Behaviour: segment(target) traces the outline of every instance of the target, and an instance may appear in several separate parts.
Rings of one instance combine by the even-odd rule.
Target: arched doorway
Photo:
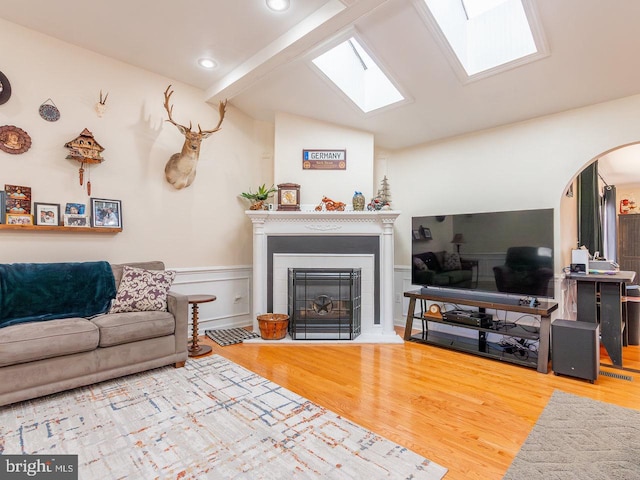
[[[581,246],[578,229],[578,201],[577,180],[581,173],[597,161],[598,188],[601,193],[609,187],[615,187],[615,198],[616,212],[621,199],[630,199],[639,202],[635,207],[630,209],[630,213],[639,213],[640,208],[640,141],[615,147],[602,153],[586,162],[582,170],[573,177],[566,187],[561,204],[561,239],[562,248],[570,250]],[[565,265],[569,264],[569,256],[565,255]],[[612,228],[617,229],[615,222]]]

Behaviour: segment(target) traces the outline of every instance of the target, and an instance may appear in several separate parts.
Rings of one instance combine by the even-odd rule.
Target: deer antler
[[[226,111],[227,100],[223,101],[225,102],[221,101],[219,103],[219,121],[215,128],[211,130],[203,131],[202,130],[200,126],[200,124],[198,124],[199,132],[201,134],[210,134],[218,131],[221,127]]]
[[[165,91],[164,94],[165,99],[164,106],[167,112],[169,117],[168,121],[173,124],[180,129],[183,129],[187,131],[191,131],[191,126],[192,128],[191,121],[188,128],[182,125],[177,123],[173,120],[172,115],[173,105],[169,106],[169,101],[171,96],[174,92],[173,90],[169,91],[172,85],[169,85]]]

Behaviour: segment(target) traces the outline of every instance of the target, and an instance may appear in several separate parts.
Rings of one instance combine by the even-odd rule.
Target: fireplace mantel
[[[362,333],[357,342],[402,342],[401,338],[394,332],[393,313],[394,243],[394,223],[401,212],[392,210],[382,211],[343,211],[339,212],[325,211],[273,211],[261,210],[245,212],[253,223],[253,291],[252,314],[254,321],[254,331],[259,332],[257,316],[267,312],[268,306],[274,301],[268,297],[270,290],[267,285],[272,274],[268,269],[271,262],[268,250],[268,240],[270,236],[288,237],[319,236],[332,237],[352,237],[357,245],[357,237],[378,237],[378,249],[375,253],[379,266],[375,281],[377,286],[376,309],[379,314],[379,322],[375,324],[372,318],[367,319],[363,318]],[[329,256],[334,263],[341,252],[332,252]],[[298,257],[302,254],[294,253]]]

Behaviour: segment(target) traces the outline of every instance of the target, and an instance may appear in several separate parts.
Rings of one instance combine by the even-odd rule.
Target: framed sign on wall
[[[346,170],[346,149],[340,150],[305,149],[304,148],[302,157],[303,163],[303,170]]]

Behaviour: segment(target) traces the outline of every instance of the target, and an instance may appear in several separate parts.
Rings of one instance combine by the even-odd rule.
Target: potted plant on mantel
[[[255,193],[250,190],[246,192],[241,193],[240,196],[247,199],[251,202],[250,210],[259,210],[266,209],[265,201],[277,191],[273,184],[270,188],[266,188],[266,184],[262,184],[264,185],[259,186]]]

